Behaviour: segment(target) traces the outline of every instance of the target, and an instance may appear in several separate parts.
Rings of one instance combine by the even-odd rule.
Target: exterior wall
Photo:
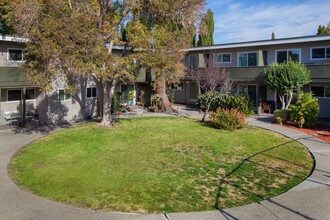
[[[266,98],[267,96],[267,101],[276,101],[276,93],[267,86],[267,93]]]
[[[176,103],[187,103],[186,98],[186,92],[184,92],[188,89],[186,88],[185,87],[185,82],[184,84],[184,89],[182,90],[174,90],[174,99]]]

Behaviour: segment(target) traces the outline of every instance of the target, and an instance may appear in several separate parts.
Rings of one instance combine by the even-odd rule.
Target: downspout
[[[23,109],[22,113],[23,111],[22,117],[23,121],[22,119],[22,126],[24,127],[26,123],[26,116],[25,118],[26,112],[26,87],[23,87]]]

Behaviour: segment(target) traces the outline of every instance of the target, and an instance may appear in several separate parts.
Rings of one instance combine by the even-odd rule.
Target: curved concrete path
[[[18,149],[45,134],[49,133],[52,129],[41,130],[37,129],[34,131],[16,133],[10,130],[0,130],[0,220],[22,220],[29,219],[33,220],[58,219],[78,220],[91,219],[135,219],[176,220],[187,219],[192,220],[203,219],[330,219],[330,144],[327,144],[311,136],[289,129],[271,124],[266,118],[258,117],[253,117],[249,119],[249,124],[275,131],[289,137],[302,143],[311,151],[315,158],[316,166],[312,175],[306,180],[282,195],[257,203],[219,211],[214,211],[187,213],[180,213],[152,215],[145,215],[103,212],[83,209],[47,200],[31,194],[21,189],[13,183],[8,175],[7,166],[12,156]],[[198,117],[198,113],[189,111],[183,114]]]

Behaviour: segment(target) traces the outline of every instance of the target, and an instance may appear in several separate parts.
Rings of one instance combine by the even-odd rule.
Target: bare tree
[[[200,89],[204,91],[207,94],[203,104],[206,108],[203,116],[202,121],[205,121],[206,116],[210,108],[211,104],[214,100],[216,96],[215,94],[217,93],[224,94],[229,94],[234,85],[235,81],[225,69],[220,67],[219,65],[214,63],[211,59],[205,59],[206,67],[204,68],[198,68],[189,70],[189,75],[192,80],[196,81]]]

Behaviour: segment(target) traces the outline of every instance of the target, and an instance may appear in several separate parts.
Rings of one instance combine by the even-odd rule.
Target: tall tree
[[[275,40],[276,39],[274,31],[273,33],[272,31],[271,40]]]
[[[141,65],[153,70],[156,74],[156,80],[154,84],[154,88],[156,92],[160,97],[160,101],[163,111],[171,111],[170,103],[166,94],[166,82],[174,82],[179,80],[185,73],[185,66],[183,62],[186,52],[181,48],[189,48],[191,45],[191,37],[194,33],[196,20],[200,18],[202,9],[204,5],[204,0],[170,0],[164,1],[152,0],[148,1],[142,0],[135,0],[132,9],[132,19],[127,32],[127,38],[130,46],[135,52],[135,60]]]
[[[288,109],[291,102],[293,96],[293,92],[297,91],[299,89],[304,85],[310,82],[310,73],[304,64],[300,64],[295,62],[290,61],[287,63],[279,63],[270,65],[265,71],[264,76],[266,84],[272,88],[272,89],[278,93],[282,105],[282,109]],[[288,96],[288,100],[286,104],[285,96]]]
[[[12,12],[11,8],[10,7],[10,2],[6,0],[1,2],[0,3],[0,34],[12,34],[12,28],[10,25],[9,19]]]
[[[329,34],[329,33],[328,29],[324,26],[323,25],[319,25],[317,31],[317,35],[325,35]]]
[[[213,13],[211,9],[208,9],[201,22],[200,27],[200,32],[198,42],[198,46],[204,46],[213,45],[214,43],[213,37],[214,33],[214,18]]]
[[[129,9],[128,0],[41,0],[37,1],[33,0],[28,0],[24,1],[13,1],[14,15],[12,19],[19,34],[28,38],[26,62],[22,66],[25,71],[27,79],[34,84],[46,90],[52,89],[52,82],[60,76],[66,81],[72,93],[77,87],[77,79],[81,77],[90,78],[94,79],[98,89],[99,93],[98,99],[100,103],[102,120],[100,124],[107,127],[113,123],[113,116],[111,113],[111,103],[116,85],[121,80],[132,79],[132,73],[127,69],[133,65],[128,56],[125,56],[125,51],[119,55],[115,55],[112,51],[113,45],[119,37],[119,32],[120,26],[128,15]]]

